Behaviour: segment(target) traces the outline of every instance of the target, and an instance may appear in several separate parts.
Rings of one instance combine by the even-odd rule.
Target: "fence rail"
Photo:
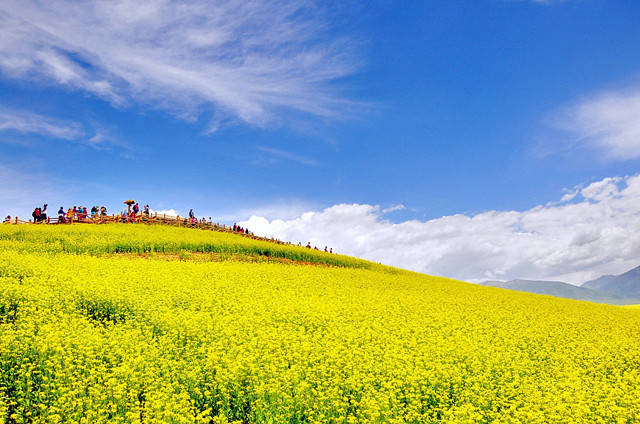
[[[230,233],[258,240],[270,242],[285,245],[292,245],[292,243],[286,242],[273,238],[260,237],[253,234],[233,230],[233,228],[225,225],[206,221],[176,216],[158,215],[157,213],[147,215],[143,214],[125,216],[121,215],[101,215],[71,218],[63,217],[48,217],[44,220],[37,221],[31,220],[26,221],[15,217],[8,221],[4,221],[3,224],[16,225],[22,224],[39,225],[62,225],[74,223],[81,224],[96,224],[119,223],[142,224],[156,224],[198,229]]]

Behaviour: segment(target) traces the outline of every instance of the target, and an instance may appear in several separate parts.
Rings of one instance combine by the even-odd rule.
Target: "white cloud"
[[[585,143],[589,146],[604,152],[607,158],[618,160],[626,160],[640,157],[640,90],[630,90],[623,92],[610,92],[588,98],[572,106],[558,118],[556,124],[559,128],[568,132],[580,143]]]
[[[0,107],[0,133],[7,132],[13,132],[21,134],[36,135],[62,140],[68,140],[88,146],[98,150],[108,150],[112,146],[116,146],[127,149],[129,148],[127,144],[110,135],[109,132],[101,128],[93,128],[88,131],[85,130],[85,126],[77,122],[34,113],[30,111]],[[23,141],[19,144],[26,145]]]
[[[236,222],[243,219],[247,219],[253,216],[258,216],[270,219],[294,219],[315,206],[303,202],[289,199],[276,201],[270,204],[262,205],[258,207],[248,207],[230,210],[211,215],[218,221],[222,223],[227,223]]]
[[[0,108],[0,131],[13,131],[25,134],[36,134],[53,137],[59,139],[73,140],[84,136],[84,131],[82,125],[74,122],[57,119],[25,111]]]
[[[582,188],[571,203],[558,203],[535,207],[525,211],[489,211],[472,216],[454,215],[422,222],[416,220],[394,223],[384,219],[379,207],[359,204],[346,204],[336,205],[319,212],[306,212],[293,219],[275,219],[271,221],[257,215],[239,224],[259,234],[296,242],[310,242],[321,247],[328,245],[339,252],[425,273],[472,281],[519,278],[556,279],[578,284],[602,274],[622,272],[640,264],[640,175],[621,178],[607,178]]]
[[[567,191],[561,198],[559,203],[563,203],[568,202],[572,200],[579,194],[579,190],[574,190],[572,191]]]
[[[173,209],[156,210],[150,209],[150,213],[152,214],[156,214],[159,216],[166,215],[171,217],[180,216],[180,212],[179,211],[172,208]]]
[[[401,210],[405,210],[406,208],[405,206],[401,204],[397,204],[384,209],[382,211],[383,214],[391,213],[392,212]]]
[[[291,161],[299,163],[305,165],[314,167],[320,165],[315,160],[301,156],[297,154],[291,152],[273,148],[261,146],[257,146],[257,148],[260,152],[266,153],[274,157]]]
[[[231,1],[196,0],[188,2],[157,0],[142,2],[127,0],[108,0],[39,2],[34,0],[5,0],[0,3],[0,70],[11,77],[37,79],[93,93],[115,104],[125,104],[138,101],[171,111],[182,118],[195,120],[202,111],[214,109],[211,125],[213,131],[220,121],[231,117],[256,125],[264,125],[275,117],[280,109],[284,108],[324,117],[339,117],[356,104],[341,98],[332,88],[332,81],[353,73],[355,65],[350,41],[334,36],[320,10],[309,2],[289,2],[281,0]]]

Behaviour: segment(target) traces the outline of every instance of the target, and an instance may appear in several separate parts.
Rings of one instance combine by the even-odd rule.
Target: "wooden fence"
[[[141,214],[125,216],[121,215],[97,215],[93,217],[89,216],[84,217],[80,216],[76,218],[70,219],[65,216],[61,219],[56,217],[49,217],[45,220],[34,222],[34,220],[22,220],[16,217],[2,223],[15,225],[20,224],[43,225],[62,225],[74,223],[89,224],[124,223],[137,224],[154,224],[167,225],[177,227],[194,228],[213,231],[224,232],[240,235],[257,240],[266,241],[279,244],[293,245],[292,243],[286,242],[273,238],[260,237],[253,234],[233,230],[233,228],[222,224],[209,222],[205,220],[200,220],[175,216],[159,215],[156,213],[149,215],[142,213]]]

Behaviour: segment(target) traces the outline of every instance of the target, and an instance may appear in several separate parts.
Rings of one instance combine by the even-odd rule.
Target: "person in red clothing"
[[[40,208],[35,208],[33,212],[32,213],[33,221],[34,223],[38,223],[40,221],[41,217],[41,215]]]

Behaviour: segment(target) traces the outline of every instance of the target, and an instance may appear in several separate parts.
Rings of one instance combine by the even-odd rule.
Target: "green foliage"
[[[0,225],[0,250],[7,249],[15,251],[48,253],[46,254],[65,253],[99,255],[125,253],[137,254],[194,252],[245,255],[287,259],[294,261],[353,268],[384,269],[377,264],[347,256],[327,253],[292,245],[259,240],[231,233],[172,227],[159,225],[121,224],[92,225],[87,224],[53,226],[22,226]]]
[[[0,324],[9,323],[13,323],[17,318],[19,305],[19,301],[15,298],[10,298],[8,299],[0,299]]]
[[[82,297],[77,302],[77,306],[81,313],[85,315],[92,320],[103,324],[110,323],[116,324],[121,323],[133,315],[133,313],[128,305],[121,301],[116,301],[109,299],[90,299]]]

